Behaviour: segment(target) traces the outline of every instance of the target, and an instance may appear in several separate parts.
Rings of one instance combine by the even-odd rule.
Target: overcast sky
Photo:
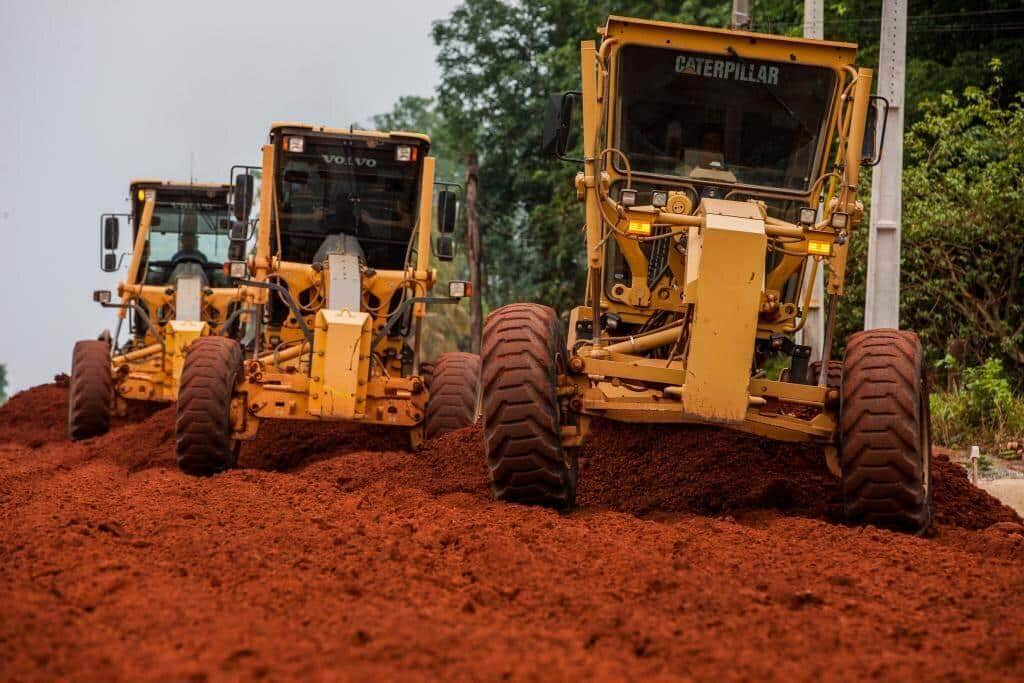
[[[93,288],[115,289],[118,278],[99,271],[99,215],[105,211],[126,211],[129,178],[141,176],[226,182],[232,163],[256,164],[271,121],[300,121],[345,126],[388,110],[400,94],[430,95],[438,77],[430,31],[432,21],[447,16],[458,0],[291,0],[287,2],[195,0],[0,0],[0,233],[6,241],[0,279],[0,361],[8,365],[9,393],[50,380],[55,373],[69,370],[72,343],[113,327],[114,316],[90,301]]]

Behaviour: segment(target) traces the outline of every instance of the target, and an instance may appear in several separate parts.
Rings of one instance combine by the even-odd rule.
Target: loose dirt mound
[[[0,410],[0,442],[7,441],[22,443],[36,449],[46,442],[67,440],[67,422],[68,416],[66,375],[58,375],[54,383],[37,386],[15,394]],[[126,415],[122,417],[114,416],[111,421],[112,428],[135,423],[144,420],[155,412],[161,410],[166,406],[156,403],[133,402],[129,402]]]
[[[0,450],[0,677],[9,679],[172,680],[432,678],[463,679],[892,679],[1020,679],[1024,674],[1023,533],[999,505],[967,484],[961,468],[939,459],[935,471],[938,536],[927,539],[832,523],[839,505],[833,482],[813,449],[776,444],[716,430],[600,427],[584,451],[579,512],[565,517],[549,511],[492,502],[477,429],[455,431],[409,454],[403,436],[342,427],[268,423],[242,454],[242,468],[209,478],[187,478],[173,464],[173,411],[165,410],[88,442],[44,441],[34,450],[10,441]],[[53,416],[41,411],[37,432],[63,435],[63,413],[54,433]],[[31,421],[17,404],[22,434],[32,437]],[[0,430],[16,421],[0,407]],[[994,520],[1005,521],[995,529],[972,531]],[[41,387],[37,400],[59,395]]]
[[[40,447],[44,442],[67,438],[67,389],[56,384],[45,384],[15,394],[0,409],[0,441],[10,441],[19,442],[32,447]]]

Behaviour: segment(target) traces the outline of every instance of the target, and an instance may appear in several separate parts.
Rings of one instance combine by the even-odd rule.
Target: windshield
[[[621,50],[619,77],[619,146],[628,157],[634,171],[676,176],[716,183],[734,183],[805,191],[812,181],[836,83],[835,73],[827,68],[777,62],[771,62],[650,47],[628,46]]]
[[[227,228],[220,223],[227,218],[226,202],[195,201],[161,201],[158,191],[145,254],[145,283],[152,285],[169,284],[176,266],[186,262],[200,264],[209,279],[220,285],[223,263],[227,258],[229,239]]]
[[[320,139],[304,136],[301,143],[283,144],[277,173],[278,199],[277,204],[282,246],[282,258],[287,261],[309,263],[326,258],[326,250],[340,242],[332,235],[348,235],[356,237],[366,264],[375,268],[392,270],[404,268],[412,232],[416,224],[422,150],[418,146],[375,140]]]

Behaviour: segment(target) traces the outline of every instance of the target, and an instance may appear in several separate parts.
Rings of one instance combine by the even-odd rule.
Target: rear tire
[[[114,388],[111,370],[110,347],[106,341],[96,340],[77,341],[74,347],[68,395],[68,432],[70,440],[79,440],[100,435],[108,432],[114,397]]]
[[[826,373],[826,388],[839,390],[842,386],[843,368],[843,362],[833,360],[828,362],[828,367]],[[813,385],[817,385],[822,363],[821,361],[815,361],[809,365],[808,376],[808,384]]]
[[[484,443],[494,496],[502,501],[549,506],[564,511],[570,510],[574,502],[578,472],[575,450],[564,450],[561,441],[561,423],[557,387],[558,363],[565,355],[565,343],[556,312],[549,307],[533,304],[511,304],[498,309],[488,317],[483,331],[482,350],[483,385],[482,395]]]
[[[176,408],[176,450],[179,467],[185,473],[198,476],[208,476],[235,466],[240,443],[232,438],[231,405],[234,387],[242,369],[242,351],[237,341],[223,337],[208,336],[196,339],[187,349]]]
[[[477,419],[481,365],[479,356],[471,353],[453,352],[442,354],[432,369],[429,388],[429,396],[425,413],[424,428],[424,438],[431,439],[445,433],[474,425]]]
[[[849,340],[844,360],[840,414],[840,464],[846,516],[850,520],[898,530],[920,533],[927,529],[931,519],[930,430],[928,392],[924,374],[923,355],[919,338],[912,332],[878,329],[855,334]]]

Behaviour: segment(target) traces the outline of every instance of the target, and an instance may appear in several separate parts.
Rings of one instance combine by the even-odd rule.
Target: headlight
[[[448,286],[449,290],[449,298],[461,298],[472,295],[472,287],[471,283],[464,281],[451,281]]]
[[[657,208],[661,208],[666,206],[668,202],[668,193],[665,191],[652,191],[652,205]]]
[[[289,152],[300,153],[304,153],[304,138],[297,136],[289,136],[286,140],[286,147]]]
[[[403,162],[407,162],[414,161],[416,158],[415,149],[411,146],[401,145],[396,147],[396,161]]]
[[[833,212],[830,217],[830,226],[837,230],[845,230],[848,226],[849,214],[842,212]]]
[[[246,261],[231,261],[229,265],[229,276],[232,278],[236,278],[240,279],[246,276]]]
[[[806,226],[810,226],[815,224],[817,216],[817,212],[815,208],[809,207],[801,207],[799,213],[799,223]]]
[[[633,206],[636,204],[637,194],[636,190],[630,189],[623,189],[620,194],[620,201],[623,206]]]

